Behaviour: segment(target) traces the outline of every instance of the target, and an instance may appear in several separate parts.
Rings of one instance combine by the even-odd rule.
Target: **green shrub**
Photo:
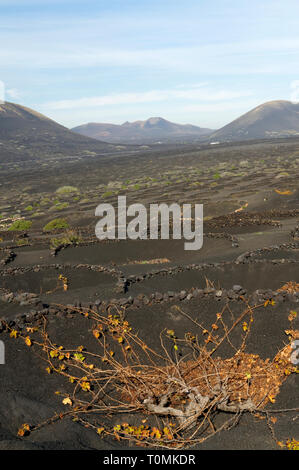
[[[18,240],[17,240],[16,244],[19,246],[25,246],[29,245],[29,242],[27,238],[24,239],[23,237],[22,239]]]
[[[45,213],[41,211],[37,211],[37,212],[32,213],[31,218],[34,218],[39,217],[45,214]]]
[[[83,241],[82,237],[77,233],[73,231],[70,231],[58,238],[52,238],[50,241],[50,248],[54,249],[62,245],[77,245],[81,242]]]
[[[32,211],[33,210],[33,206],[32,205],[28,205],[25,209],[27,211]]]
[[[12,231],[24,231],[30,229],[32,222],[31,221],[27,221],[23,219],[19,219],[21,220],[17,220],[10,226],[9,230]]]
[[[61,210],[65,209],[69,207],[69,203],[68,202],[64,202],[62,203],[58,203],[51,207],[49,210],[53,211],[57,210]]]
[[[61,218],[56,218],[58,219],[54,219],[46,224],[43,228],[43,231],[48,232],[53,231],[57,229],[62,229],[70,227],[66,220]]]
[[[47,197],[46,197],[42,199],[41,198],[40,205],[44,206],[50,203],[51,203],[51,199]]]
[[[91,200],[87,198],[83,198],[85,199],[80,200],[79,204],[86,204],[91,202]]]
[[[113,196],[114,192],[113,194],[113,191],[105,191],[107,192],[103,193],[102,197],[104,198],[108,197]]]
[[[56,191],[57,194],[61,194],[70,193],[79,192],[78,188],[71,186],[63,186],[59,188]]]

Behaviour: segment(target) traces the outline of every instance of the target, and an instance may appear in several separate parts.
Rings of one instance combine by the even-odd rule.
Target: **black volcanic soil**
[[[96,347],[88,319],[74,311],[74,305],[87,310],[90,306],[107,315],[110,303],[125,307],[125,315],[132,326],[148,344],[158,350],[160,346],[159,334],[163,328],[173,329],[180,338],[187,332],[196,333],[196,327],[190,318],[198,320],[205,328],[214,321],[216,313],[228,304],[233,317],[227,316],[228,323],[242,311],[244,304],[239,295],[250,300],[251,304],[263,305],[266,299],[275,300],[275,305],[266,308],[262,306],[255,311],[253,327],[247,342],[247,352],[260,355],[264,359],[271,358],[288,342],[284,330],[289,329],[289,312],[298,310],[299,296],[276,291],[289,281],[299,282],[298,235],[298,182],[299,152],[297,139],[244,144],[222,145],[217,148],[172,148],[98,160],[93,158],[59,161],[37,166],[24,161],[17,170],[9,163],[3,165],[0,174],[1,251],[0,318],[14,328],[32,327],[46,318],[49,333],[57,343],[75,347],[81,343],[93,352]],[[93,430],[67,418],[45,426],[25,437],[17,437],[17,431],[23,423],[38,424],[65,410],[61,397],[54,393],[67,385],[60,375],[45,373],[46,364],[35,347],[29,348],[3,331],[0,338],[5,343],[6,365],[0,365],[0,449],[127,449],[135,447],[111,438],[100,438]],[[128,202],[204,202],[204,245],[198,252],[184,251],[183,240],[99,242],[94,235],[95,222],[94,209],[101,201],[115,203],[118,194],[127,194]],[[235,428],[219,433],[196,448],[203,449],[278,449],[266,420],[246,413]],[[298,375],[292,374],[285,381],[275,403],[267,405],[268,410],[298,408]],[[277,418],[274,427],[277,438],[284,442],[289,438],[299,439],[299,424],[296,411],[273,414]],[[8,230],[13,220],[20,217],[33,222],[26,235]],[[70,228],[49,233],[43,231],[44,225],[54,218],[64,218]],[[52,241],[69,236],[69,230],[78,235],[78,246],[62,246],[55,252]],[[231,345],[224,343],[218,354],[224,358],[232,354]],[[62,193],[55,190],[66,185],[74,186],[77,191]],[[236,330],[230,339],[234,345],[238,345],[240,331]],[[120,417],[104,418],[104,423],[116,424]],[[68,279],[68,288],[64,291],[60,275]],[[291,327],[298,329],[298,316]],[[176,306],[191,318],[184,316]]]

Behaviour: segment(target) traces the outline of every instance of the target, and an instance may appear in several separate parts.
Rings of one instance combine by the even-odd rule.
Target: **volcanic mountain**
[[[212,133],[214,130],[199,127],[187,124],[185,125],[176,124],[159,117],[153,117],[144,121],[126,122],[121,125],[98,123],[89,123],[74,128],[71,130],[82,135],[98,139],[104,140],[111,143],[122,143],[141,144],[163,142],[163,143],[176,142],[193,141]]]
[[[210,139],[222,141],[226,141],[254,139],[278,137],[286,137],[299,135],[299,104],[280,100],[282,101],[275,101],[267,102],[253,109],[232,122],[223,127],[211,135]]]
[[[72,132],[68,129],[43,115],[31,109],[12,103],[6,102],[0,105],[0,162],[16,161],[39,158],[48,155],[65,155],[79,155],[85,152],[90,152],[101,153],[113,149],[112,145],[85,137]]]

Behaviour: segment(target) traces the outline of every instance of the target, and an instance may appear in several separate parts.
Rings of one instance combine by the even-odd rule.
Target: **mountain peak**
[[[155,125],[160,123],[161,122],[169,122],[164,119],[165,118],[159,117],[152,117],[148,119],[144,122],[147,122],[152,125]]]
[[[39,120],[51,122],[51,120],[45,116],[31,109],[24,106],[6,101],[0,105],[0,118],[7,118],[30,119]]]
[[[299,104],[284,100],[274,100],[262,104],[256,107],[212,134],[210,138],[224,141],[237,140],[243,140],[277,137],[285,137],[299,135]]]
[[[199,139],[204,135],[210,134],[212,130],[190,125],[183,125],[171,122],[161,117],[151,117],[145,120],[140,120],[132,122],[127,121],[120,125],[99,123],[91,125],[82,125],[73,129],[73,131],[91,137],[98,139],[102,139],[112,143],[139,143],[172,142],[195,141]]]
[[[168,123],[170,121],[167,121],[161,117],[151,117],[145,120],[139,120],[132,122],[127,121],[122,124],[122,126],[127,127],[138,127],[143,128],[149,126],[158,126],[162,124]]]
[[[28,159],[37,159],[44,155],[45,158],[52,157],[56,154],[60,156],[64,153],[77,154],[86,150],[102,152],[105,149],[109,150],[111,146],[103,142],[95,141],[83,136],[74,133],[65,127],[45,116],[27,107],[13,103],[5,102],[0,105],[0,138],[1,148],[0,161],[16,161]]]

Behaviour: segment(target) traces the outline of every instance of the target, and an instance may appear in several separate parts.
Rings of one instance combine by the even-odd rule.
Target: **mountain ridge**
[[[44,115],[30,108],[10,102],[6,102],[0,105],[0,162],[15,161],[30,159],[37,159],[41,156],[70,155],[77,155],[86,151],[98,153],[108,151],[113,149],[113,145],[86,137],[78,135],[67,128],[61,125]]]
[[[295,103],[285,100],[273,100],[261,104],[216,131],[209,136],[210,139],[223,141],[255,139],[277,137],[287,137],[299,135],[299,103]]]
[[[152,117],[145,120],[139,120],[132,122],[127,121],[121,124],[99,123],[91,122],[72,128],[72,131],[90,137],[97,139],[103,139],[111,143],[152,143],[161,140],[164,142],[187,140],[196,140],[213,132],[213,130],[199,127],[189,124],[179,124],[171,122],[161,117]]]

